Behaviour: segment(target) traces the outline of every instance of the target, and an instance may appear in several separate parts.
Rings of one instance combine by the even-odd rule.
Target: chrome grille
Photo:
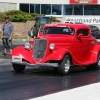
[[[39,40],[41,39],[37,39],[36,41],[35,39],[34,48],[34,58],[43,58],[45,54],[46,50],[47,42],[47,40],[43,39]]]

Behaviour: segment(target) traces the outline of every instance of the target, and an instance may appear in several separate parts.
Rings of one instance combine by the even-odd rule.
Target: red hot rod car
[[[26,42],[25,47],[23,46],[19,46],[13,49],[11,57],[12,59],[12,63],[13,67],[16,72],[22,72],[25,68],[25,66],[30,66],[35,68],[38,67],[44,68],[45,67],[53,67],[57,68],[59,73],[65,75],[69,73],[70,71],[71,66],[75,66],[74,65],[81,67],[85,67],[88,69],[99,69],[100,67],[100,46],[99,44],[94,37],[91,36],[91,31],[88,25],[82,24],[70,24],[66,23],[64,24],[46,24],[43,28],[42,33],[41,31],[40,36],[36,37],[33,42],[27,43]]]

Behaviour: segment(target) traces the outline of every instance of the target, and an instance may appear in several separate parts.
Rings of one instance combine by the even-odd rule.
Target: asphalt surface
[[[61,76],[56,72],[52,69],[35,69],[28,67],[27,66],[24,72],[19,74],[14,71],[10,62],[9,55],[6,57],[5,58],[0,55],[0,58],[5,60],[2,60],[2,63],[0,63],[0,100],[27,100],[29,99],[38,97],[54,93],[65,90],[67,90],[82,86],[83,86],[94,83],[100,82],[100,71],[87,71],[86,68],[73,68],[70,73],[69,75],[65,76]],[[18,45],[23,45],[24,43],[22,42],[18,42],[14,44],[14,47]],[[0,53],[2,53],[2,45],[0,42]],[[7,59],[9,61],[6,63]]]

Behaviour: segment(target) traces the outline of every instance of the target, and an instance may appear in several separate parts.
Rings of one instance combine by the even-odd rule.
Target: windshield
[[[42,30],[42,29],[45,24],[49,24],[50,22],[50,18],[41,18],[40,21],[40,30]]]
[[[41,18],[40,20],[40,24],[49,24],[50,22],[50,18]]]
[[[74,35],[74,29],[73,28],[65,27],[54,27],[52,28],[45,28],[44,30],[44,34],[61,34]]]

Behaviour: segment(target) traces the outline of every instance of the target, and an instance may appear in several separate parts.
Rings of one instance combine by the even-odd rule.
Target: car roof
[[[88,25],[91,26],[96,26],[94,25]]]
[[[90,27],[93,26],[98,27],[95,25],[89,25]]]
[[[58,23],[56,24],[48,24],[44,25],[44,28],[49,27],[69,27],[77,29],[82,28],[80,29],[86,28],[90,28],[88,25],[84,24],[75,23],[77,24],[66,23]]]

